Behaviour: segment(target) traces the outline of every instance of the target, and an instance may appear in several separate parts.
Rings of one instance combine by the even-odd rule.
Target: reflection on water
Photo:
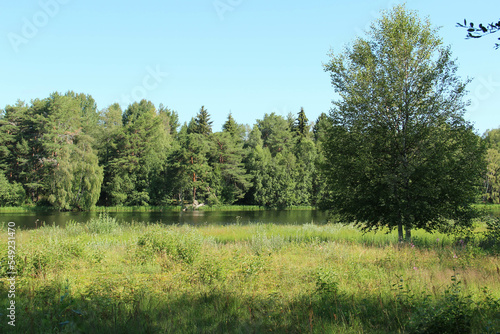
[[[114,217],[120,222],[157,222],[169,225],[177,224],[202,225],[218,224],[222,225],[233,224],[264,223],[299,225],[310,223],[322,224],[326,223],[328,217],[326,212],[317,210],[270,210],[268,211],[203,211],[181,212],[138,212],[134,213],[128,212],[109,213],[110,216]],[[73,220],[77,222],[85,222],[94,217],[98,217],[100,213],[92,212],[37,212],[35,213],[0,213],[0,222],[7,222],[12,221],[16,223],[16,227],[20,227],[28,229],[40,227],[42,223],[50,225],[64,226],[67,221]]]

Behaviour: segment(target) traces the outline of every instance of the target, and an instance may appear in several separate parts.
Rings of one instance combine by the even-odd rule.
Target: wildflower
[[[455,253],[453,257],[454,258],[458,258],[458,257]]]
[[[418,270],[418,267],[414,266],[413,268],[414,270]]]

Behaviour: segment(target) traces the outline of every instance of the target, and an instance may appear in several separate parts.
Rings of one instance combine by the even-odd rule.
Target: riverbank
[[[94,207],[87,211],[86,212],[143,212],[179,212],[184,209],[180,206],[111,206],[107,207]],[[201,206],[195,211],[254,211],[279,210],[275,208],[269,208],[260,206],[244,205],[220,205],[218,206]],[[0,207],[0,213],[13,213],[36,212],[47,212],[58,211],[52,207],[32,206],[21,206],[19,207]],[[312,210],[316,207],[308,206],[294,206],[285,208],[283,210]]]
[[[16,328],[19,333],[43,333],[58,330],[68,333],[159,333],[240,332],[387,333],[432,331],[437,332],[495,332],[500,330],[500,285],[499,258],[479,246],[479,241],[468,242],[445,235],[415,231],[413,244],[399,246],[396,234],[363,234],[351,226],[306,224],[298,226],[265,224],[187,227],[140,223],[120,224],[110,217],[103,216],[83,224],[68,222],[65,228],[47,226],[34,230],[19,231],[16,235]],[[4,265],[0,271],[0,294],[7,297],[10,286]],[[5,225],[0,240],[2,260],[7,261],[7,242],[9,237]],[[0,332],[8,332],[7,318],[1,317]],[[8,299],[1,298],[0,309],[6,310]]]

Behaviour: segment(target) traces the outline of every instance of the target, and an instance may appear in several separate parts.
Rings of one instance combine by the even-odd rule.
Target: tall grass
[[[56,210],[52,207],[39,206],[29,205],[24,205],[26,206],[12,207],[1,207],[0,205],[0,213],[15,213],[34,212],[48,212]]]
[[[189,227],[185,226],[167,226],[145,223],[118,224],[108,216],[103,214],[85,224],[68,222],[65,227],[47,226],[34,230],[25,230],[17,232],[16,331],[0,319],[0,332],[41,333],[243,333],[251,332],[308,333],[493,333],[500,331],[500,271],[499,256],[480,247],[482,239],[464,241],[450,236],[415,231],[413,243],[400,245],[394,233],[363,234],[351,226],[306,224],[299,226],[264,224]],[[6,279],[7,233],[3,225],[0,241],[0,295],[7,296],[9,285]],[[0,313],[5,313],[8,298],[0,298]],[[493,233],[487,236],[489,243],[498,235]]]

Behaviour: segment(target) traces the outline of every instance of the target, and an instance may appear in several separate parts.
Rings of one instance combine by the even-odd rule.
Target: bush
[[[100,213],[98,218],[91,218],[85,225],[89,233],[94,234],[108,234],[120,230],[120,225],[115,218],[111,217],[106,213]]]
[[[253,252],[258,256],[263,255],[269,255],[273,252],[280,250],[285,245],[285,241],[283,237],[279,235],[273,236],[268,237],[265,233],[258,230],[256,234],[252,238],[250,243],[250,247]]]
[[[191,264],[195,260],[199,253],[203,242],[203,238],[195,229],[187,228],[179,231],[161,226],[154,226],[151,231],[146,232],[146,233],[138,238],[139,254],[141,256],[148,256],[160,253],[163,253],[177,260],[180,260]]]
[[[0,206],[18,206],[22,204],[25,198],[25,193],[24,189],[20,183],[12,182],[14,183],[9,183],[7,179],[3,173],[0,173]]]
[[[314,277],[316,285],[316,293],[323,297],[332,297],[338,295],[338,279],[336,273],[328,269],[320,268],[314,273]]]
[[[487,226],[487,229],[483,236],[485,237],[481,240],[480,245],[485,249],[495,254],[500,253],[500,218],[496,217],[491,219],[486,222]]]
[[[410,333],[443,334],[448,333],[452,334],[457,333],[470,333],[472,329],[472,324],[474,316],[475,304],[470,295],[463,295],[461,281],[457,280],[456,275],[452,276],[452,284],[445,290],[444,299],[430,302],[429,298],[424,298],[423,302],[419,305],[417,303],[417,308],[411,319],[408,329]]]

